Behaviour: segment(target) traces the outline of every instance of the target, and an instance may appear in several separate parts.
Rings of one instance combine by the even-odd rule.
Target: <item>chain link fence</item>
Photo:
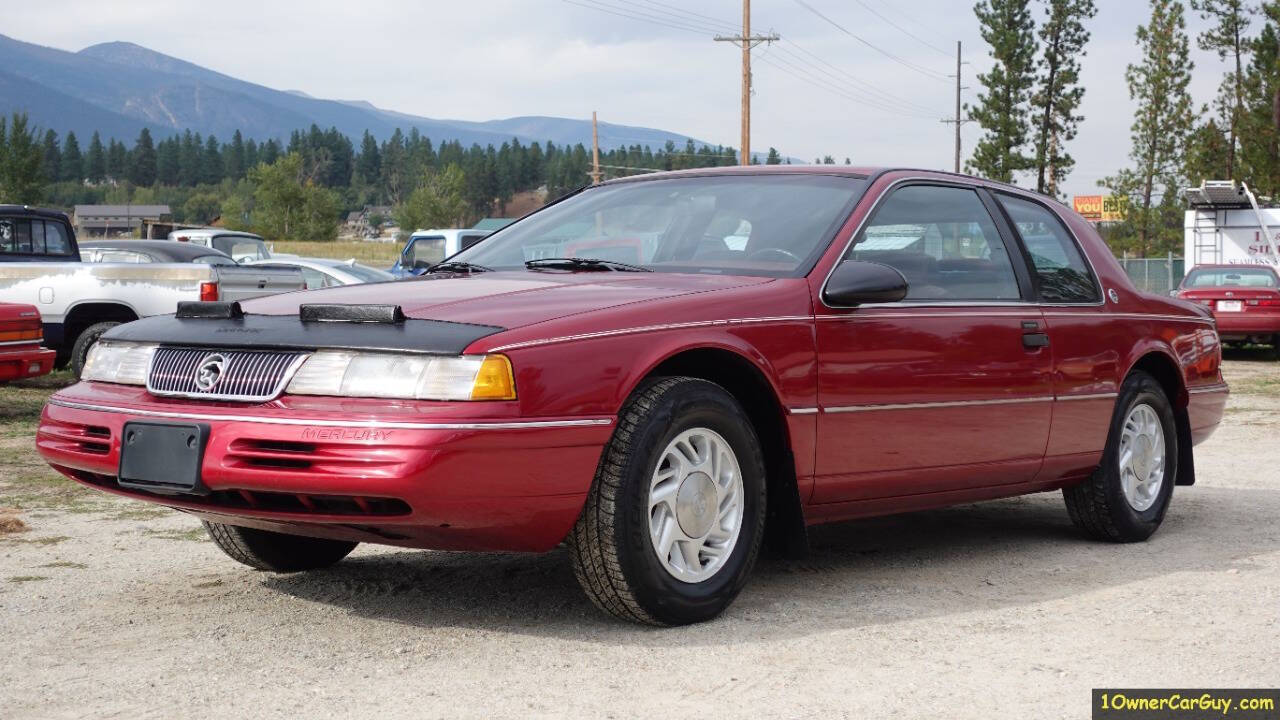
[[[1180,284],[1185,274],[1185,259],[1169,256],[1164,258],[1117,258],[1130,278],[1138,288],[1152,293],[1166,295]]]

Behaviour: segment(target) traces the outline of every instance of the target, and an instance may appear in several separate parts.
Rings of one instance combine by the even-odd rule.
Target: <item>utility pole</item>
[[[940,122],[954,124],[955,133],[954,142],[954,171],[957,173],[961,172],[961,126],[970,120],[962,119],[962,112],[961,91],[968,88],[961,85],[961,72],[962,62],[961,57],[962,45],[961,41],[957,41],[955,85],[955,114],[954,119],[945,119]]]
[[[750,142],[750,100],[752,79],[751,72],[750,52],[759,43],[779,41],[780,36],[772,32],[766,35],[752,35],[750,25],[750,0],[743,0],[743,14],[742,33],[738,36],[715,36],[713,40],[721,42],[732,42],[740,45],[742,50],[741,107],[741,116],[740,165],[751,165]]]
[[[602,177],[599,161],[598,128],[597,130],[597,113],[593,110],[592,117],[593,149],[593,169],[590,175],[592,179],[592,184],[599,184]]]

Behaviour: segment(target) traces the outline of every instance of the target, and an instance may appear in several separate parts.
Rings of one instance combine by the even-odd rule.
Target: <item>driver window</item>
[[[422,237],[415,240],[406,252],[409,267],[428,267],[444,260],[445,256],[445,238],[441,236],[435,237]]]
[[[977,301],[1018,301],[1020,294],[1011,260],[990,216],[976,192],[968,188],[916,185],[898,189],[883,202],[855,240],[848,259],[877,262],[897,268],[910,283],[906,300]]]

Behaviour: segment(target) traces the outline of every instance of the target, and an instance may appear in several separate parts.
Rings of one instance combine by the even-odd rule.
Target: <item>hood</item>
[[[241,302],[246,313],[274,315],[297,315],[299,305],[313,303],[346,304],[398,304],[408,318],[486,325],[512,329],[577,314],[635,303],[771,282],[771,278],[666,273],[517,271],[513,272],[488,272],[465,276],[431,275],[394,281],[274,295]]]

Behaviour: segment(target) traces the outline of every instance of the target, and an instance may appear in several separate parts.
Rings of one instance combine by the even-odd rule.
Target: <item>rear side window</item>
[[[1039,283],[1041,300],[1052,303],[1098,303],[1101,298],[1098,288],[1078,247],[1066,228],[1054,214],[1039,204],[1006,195],[996,196],[1010,217],[1029,253]]]
[[[460,239],[460,250],[468,249],[486,237],[484,234],[476,234],[474,235],[463,235]]]
[[[1020,293],[1011,259],[991,217],[975,191],[967,188],[919,185],[900,188],[885,200],[854,242],[849,259],[882,263],[898,269],[909,281],[907,301],[1018,301]]]

